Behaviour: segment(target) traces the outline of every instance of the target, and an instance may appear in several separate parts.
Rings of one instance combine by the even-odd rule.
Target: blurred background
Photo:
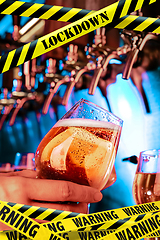
[[[132,195],[132,186],[136,168],[137,157],[142,150],[157,148],[160,149],[160,56],[160,40],[159,36],[150,32],[135,32],[130,29],[117,29],[106,27],[97,30],[77,39],[33,60],[27,62],[0,75],[0,158],[1,170],[4,171],[13,167],[25,166],[32,168],[32,159],[40,141],[55,123],[79,100],[83,98],[93,102],[120,117],[124,122],[121,139],[115,163],[117,178],[116,182],[111,186],[103,191],[103,200],[97,204],[91,204],[90,209],[91,212],[100,211],[121,207],[128,206],[135,204]],[[0,54],[2,55],[59,28],[69,23],[60,22],[52,20],[45,20],[34,18],[6,15],[0,14]],[[27,0],[26,2],[60,6],[93,10],[98,10],[115,2],[111,0],[95,1],[97,0],[42,0],[32,1]],[[133,14],[141,16],[159,17],[158,9],[160,9],[157,2]]]

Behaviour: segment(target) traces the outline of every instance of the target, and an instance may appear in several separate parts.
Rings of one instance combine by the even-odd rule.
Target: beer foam
[[[58,121],[54,126],[55,127],[73,127],[78,126],[89,127],[106,128],[118,130],[121,127],[117,125],[114,125],[116,124],[110,122],[100,121],[89,119],[77,118],[73,118],[75,119],[63,119]]]

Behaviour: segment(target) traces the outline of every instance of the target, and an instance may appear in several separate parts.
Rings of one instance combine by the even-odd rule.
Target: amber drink
[[[135,176],[133,184],[133,196],[135,200],[136,203],[139,204],[151,202],[160,201],[160,150],[159,150],[153,149],[155,150],[147,150],[140,153],[139,159]],[[150,238],[146,238],[143,240],[155,240],[160,239],[159,237],[153,238],[154,237]]]
[[[112,121],[100,121],[93,119],[86,118],[78,118],[76,113],[72,119],[65,116],[54,125],[53,127],[42,140],[37,149],[35,157],[37,173],[39,178],[66,180],[85,185],[92,186],[98,189],[102,189],[107,182],[113,167],[118,146],[122,126],[111,122]],[[82,113],[82,109],[80,110],[80,117]],[[86,104],[86,100],[84,100]]]

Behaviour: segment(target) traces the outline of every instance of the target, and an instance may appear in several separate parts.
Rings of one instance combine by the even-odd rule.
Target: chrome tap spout
[[[16,102],[16,106],[10,119],[9,124],[11,126],[14,124],[16,117],[19,111],[23,106],[25,103],[26,102],[30,100],[34,100],[36,97],[36,95],[32,93],[27,93],[23,92],[25,93],[21,92],[17,92],[18,96],[19,95],[17,100]],[[16,92],[11,94],[14,96],[16,96]],[[21,98],[20,99],[20,95],[24,95],[23,94],[25,95]]]
[[[136,44],[133,48],[129,53],[127,58],[125,66],[123,71],[122,78],[128,80],[130,76],[132,68],[133,68],[133,64],[134,64],[138,56],[139,51],[143,51],[142,50],[148,40],[149,41],[151,39],[155,39],[155,41],[158,37],[158,36],[151,33],[149,33],[139,42],[141,43],[137,46]]]
[[[69,82],[69,76],[67,76],[63,77],[63,78],[59,80],[58,78],[54,78],[58,81],[56,82],[57,81],[53,81],[52,80],[51,85],[50,91],[45,101],[43,106],[42,111],[43,114],[47,114],[49,106],[54,96],[58,90],[59,87],[63,84]]]
[[[88,62],[86,66],[78,71],[75,76],[70,78],[70,81],[67,87],[64,95],[62,101],[62,105],[66,106],[68,102],[69,98],[70,95],[75,85],[79,80],[80,78],[83,74],[95,69],[96,67],[96,65],[93,61],[92,63]]]
[[[4,122],[9,114],[13,108],[15,103],[15,100],[13,99],[1,99],[0,102],[0,106],[3,106],[4,108],[4,110],[2,116],[0,120],[0,130],[2,129]]]
[[[116,51],[114,52],[113,52],[110,54],[105,58],[103,58],[103,60],[101,62],[101,66],[99,68],[95,69],[94,74],[91,81],[89,89],[89,92],[87,92],[91,95],[94,95],[96,87],[97,87],[99,80],[103,71],[106,70],[110,60],[114,58],[119,59],[121,58],[117,55]]]
[[[86,72],[87,70],[88,69],[84,68],[79,71],[78,72],[75,77],[76,78],[72,77],[71,76],[70,81],[67,87],[64,95],[62,101],[62,105],[66,106],[68,102],[69,98],[70,95],[75,85],[78,81],[79,79],[82,75],[82,74]]]

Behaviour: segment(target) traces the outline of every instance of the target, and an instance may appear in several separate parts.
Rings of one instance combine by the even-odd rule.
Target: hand
[[[83,213],[87,213],[88,209],[88,203],[92,203],[100,201],[102,199],[102,195],[100,191],[91,187],[77,184],[67,181],[56,180],[42,179],[36,179],[36,172],[29,170],[22,171],[10,173],[0,173],[0,200],[4,201],[24,204],[62,210]]]

